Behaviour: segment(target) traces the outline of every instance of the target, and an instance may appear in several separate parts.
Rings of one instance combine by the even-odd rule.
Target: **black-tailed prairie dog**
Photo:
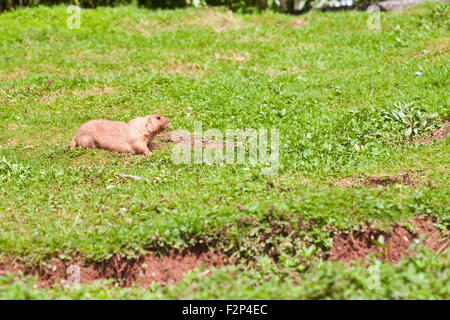
[[[124,153],[142,154],[151,155],[153,147],[152,141],[156,135],[168,127],[170,121],[165,117],[158,115],[150,115],[143,117],[138,117],[133,119],[127,123],[123,122],[106,120],[101,119],[88,121],[79,128],[71,142],[70,147],[80,146],[86,148],[96,148],[109,150]]]

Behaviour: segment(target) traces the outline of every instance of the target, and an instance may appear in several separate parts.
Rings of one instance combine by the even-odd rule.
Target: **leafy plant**
[[[444,2],[445,3],[440,3],[434,8],[433,9],[431,15],[435,23],[440,24],[442,23],[448,26],[449,25],[450,15],[450,6],[449,4]]]
[[[0,179],[4,182],[13,180],[19,184],[29,177],[30,173],[30,167],[23,165],[19,163],[12,163],[8,161],[4,156],[0,160]]]
[[[436,113],[429,114],[423,110],[418,109],[414,107],[414,102],[405,104],[397,103],[395,108],[391,109],[393,110],[383,112],[385,119],[389,121],[394,121],[399,124],[404,132],[405,137],[410,138],[416,135],[420,135],[427,131],[431,130],[435,127],[436,119],[438,119],[438,114]]]

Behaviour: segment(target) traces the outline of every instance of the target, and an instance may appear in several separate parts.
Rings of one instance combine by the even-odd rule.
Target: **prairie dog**
[[[168,127],[170,121],[165,117],[158,115],[150,115],[143,117],[138,117],[133,119],[127,123],[123,122],[105,120],[101,119],[88,121],[79,128],[71,142],[70,147],[80,146],[86,148],[96,148],[109,150],[123,153],[142,154],[151,155],[153,147],[152,141],[156,135]]]

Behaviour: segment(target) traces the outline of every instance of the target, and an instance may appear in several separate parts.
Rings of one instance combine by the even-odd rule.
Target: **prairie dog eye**
[[[161,120],[161,117],[159,116],[158,115],[157,120]]]

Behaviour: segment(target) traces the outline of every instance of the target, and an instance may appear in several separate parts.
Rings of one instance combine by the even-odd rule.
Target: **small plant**
[[[394,109],[384,112],[383,115],[386,120],[395,122],[400,125],[400,130],[404,130],[404,134],[406,138],[411,138],[416,135],[421,135],[421,134],[434,128],[434,120],[438,118],[438,113],[429,114],[422,110],[420,110],[414,107],[413,102],[408,104],[397,103]]]
[[[0,181],[4,182],[12,179],[18,182],[19,183],[21,182],[28,177],[30,173],[30,169],[28,166],[24,166],[21,164],[15,163],[11,163],[4,157],[0,159]]]
[[[439,24],[441,23],[448,24],[450,19],[449,20],[450,16],[449,5],[445,3],[440,3],[433,9],[431,15],[434,21]]]

